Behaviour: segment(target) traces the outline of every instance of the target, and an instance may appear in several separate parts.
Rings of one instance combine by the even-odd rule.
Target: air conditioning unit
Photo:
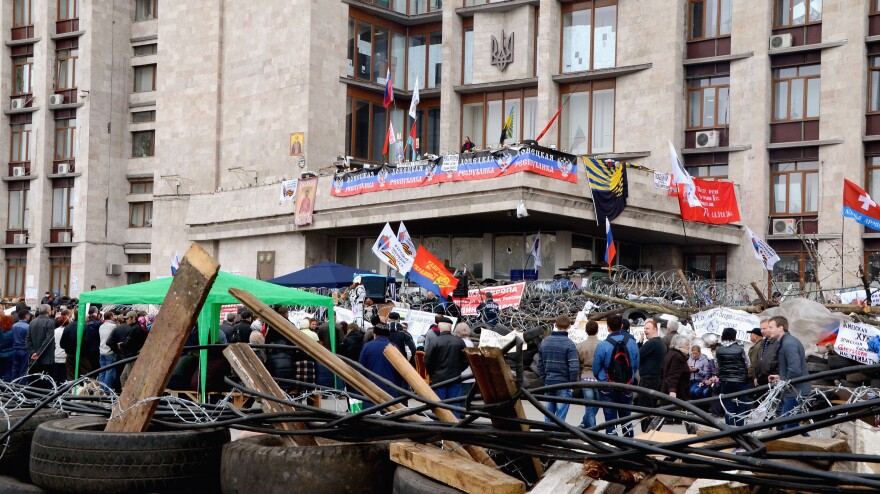
[[[784,219],[773,219],[772,224],[772,234],[777,235],[794,235],[796,231],[795,219],[791,218],[786,218]]]
[[[58,243],[71,243],[72,241],[72,232],[68,232],[67,231],[63,232],[58,233]]]
[[[788,48],[792,46],[792,34],[782,34],[780,35],[774,35],[770,37],[769,42],[769,48],[772,50],[777,49]]]
[[[25,98],[15,98],[17,99],[12,99],[10,105],[11,110],[16,110],[23,109],[25,106],[26,101]]]
[[[22,177],[26,175],[26,168],[21,166],[16,166],[18,167],[13,167],[13,171],[12,176],[15,177]]]
[[[72,172],[72,165],[68,163],[63,163],[58,165],[58,174],[68,174]]]
[[[26,234],[14,234],[13,239],[13,244],[20,245],[28,244],[27,243],[27,239],[28,235]]]
[[[106,266],[106,275],[117,276],[122,274],[122,264],[109,264],[109,262]]]
[[[719,131],[705,131],[697,132],[696,137],[696,148],[711,148],[718,147],[719,143]]]
[[[49,98],[49,105],[51,106],[55,106],[64,104],[64,95],[60,94],[52,94]]]

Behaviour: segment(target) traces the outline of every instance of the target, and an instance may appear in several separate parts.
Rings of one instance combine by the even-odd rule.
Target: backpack
[[[610,364],[606,372],[607,376],[609,382],[628,384],[632,384],[634,379],[634,373],[627,346],[628,341],[633,337],[626,333],[620,341],[613,340],[610,336],[605,340],[613,345],[613,349]]]

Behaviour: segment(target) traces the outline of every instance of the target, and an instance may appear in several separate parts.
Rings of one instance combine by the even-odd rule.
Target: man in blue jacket
[[[770,382],[789,381],[796,378],[808,375],[806,363],[805,352],[803,345],[799,340],[789,333],[789,324],[786,318],[782,316],[775,316],[770,319],[768,326],[770,338],[779,342],[778,355],[778,362],[779,374],[772,375],[768,378]],[[803,382],[793,385],[784,392],[783,399],[782,416],[788,416],[803,399],[811,393],[811,382]],[[792,422],[785,425],[782,429],[790,429],[798,426],[799,422]]]
[[[622,329],[622,319],[620,315],[615,314],[610,316],[606,319],[609,335],[605,341],[600,342],[594,354],[593,371],[597,380],[603,382],[617,382],[625,384],[634,384],[635,376],[639,369],[640,357],[638,345],[634,338],[628,333]],[[633,392],[609,388],[599,388],[599,401],[627,405],[633,405]],[[603,412],[606,422],[629,416],[631,411],[625,410],[620,410],[610,407],[603,407]],[[625,341],[626,355],[615,355],[616,343]],[[624,436],[633,437],[632,425],[628,423],[623,426]],[[617,435],[615,427],[606,427],[606,434]],[[620,375],[624,369],[629,376]]]
[[[399,387],[403,386],[404,380],[384,354],[384,350],[391,342],[388,337],[390,333],[389,328],[384,324],[376,324],[373,328],[374,339],[363,346],[359,358],[359,363],[379,376]],[[373,376],[367,374],[367,378],[394,398],[398,397],[399,394],[396,389],[381,382]],[[374,404],[364,400],[363,405],[364,409],[372,407]]]
[[[568,337],[568,332],[571,322],[567,316],[561,315],[556,318],[554,330],[541,344],[538,353],[540,358],[538,364],[538,373],[546,385],[569,383],[575,383],[579,381],[579,361],[576,346]],[[547,405],[548,410],[562,420],[565,421],[570,404],[550,402]],[[572,388],[554,390],[547,394],[565,398],[572,398]],[[552,423],[549,417],[545,417],[545,422]]]

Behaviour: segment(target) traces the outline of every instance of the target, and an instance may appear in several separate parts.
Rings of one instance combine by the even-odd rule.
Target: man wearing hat
[[[415,343],[409,332],[405,330],[400,322],[400,315],[396,312],[390,312],[388,319],[389,320],[388,327],[390,332],[388,338],[400,351],[402,355],[411,361],[417,350]]]
[[[749,333],[749,337],[752,345],[748,351],[748,355],[750,363],[748,370],[749,383],[755,384],[755,367],[759,359],[761,349],[763,345],[763,336],[760,328],[753,328]]]

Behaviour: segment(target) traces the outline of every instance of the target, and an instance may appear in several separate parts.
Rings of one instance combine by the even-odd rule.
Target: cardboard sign
[[[748,332],[757,327],[760,327],[760,319],[757,315],[751,314],[738,310],[726,308],[715,308],[692,315],[691,318],[695,332],[697,337],[701,337],[708,332],[720,336],[724,328],[730,327],[735,329],[737,333],[736,339],[741,342],[750,343]]]
[[[467,298],[457,299],[455,301],[460,307],[462,315],[477,315],[477,308],[487,293],[492,293],[494,301],[498,304],[499,309],[511,308],[518,308],[522,298],[526,283],[523,282],[509,285],[469,290]]]
[[[431,312],[400,308],[395,308],[393,311],[399,314],[401,318],[401,322],[406,322],[408,331],[415,341],[416,341],[428,331],[430,326],[434,324],[435,314]],[[457,317],[445,316],[451,320],[453,329],[457,322]]]
[[[834,349],[838,355],[869,365],[876,364],[880,361],[878,354],[868,351],[868,341],[875,336],[880,336],[880,330],[876,327],[864,324],[847,321],[841,321],[838,329],[838,333]]]

